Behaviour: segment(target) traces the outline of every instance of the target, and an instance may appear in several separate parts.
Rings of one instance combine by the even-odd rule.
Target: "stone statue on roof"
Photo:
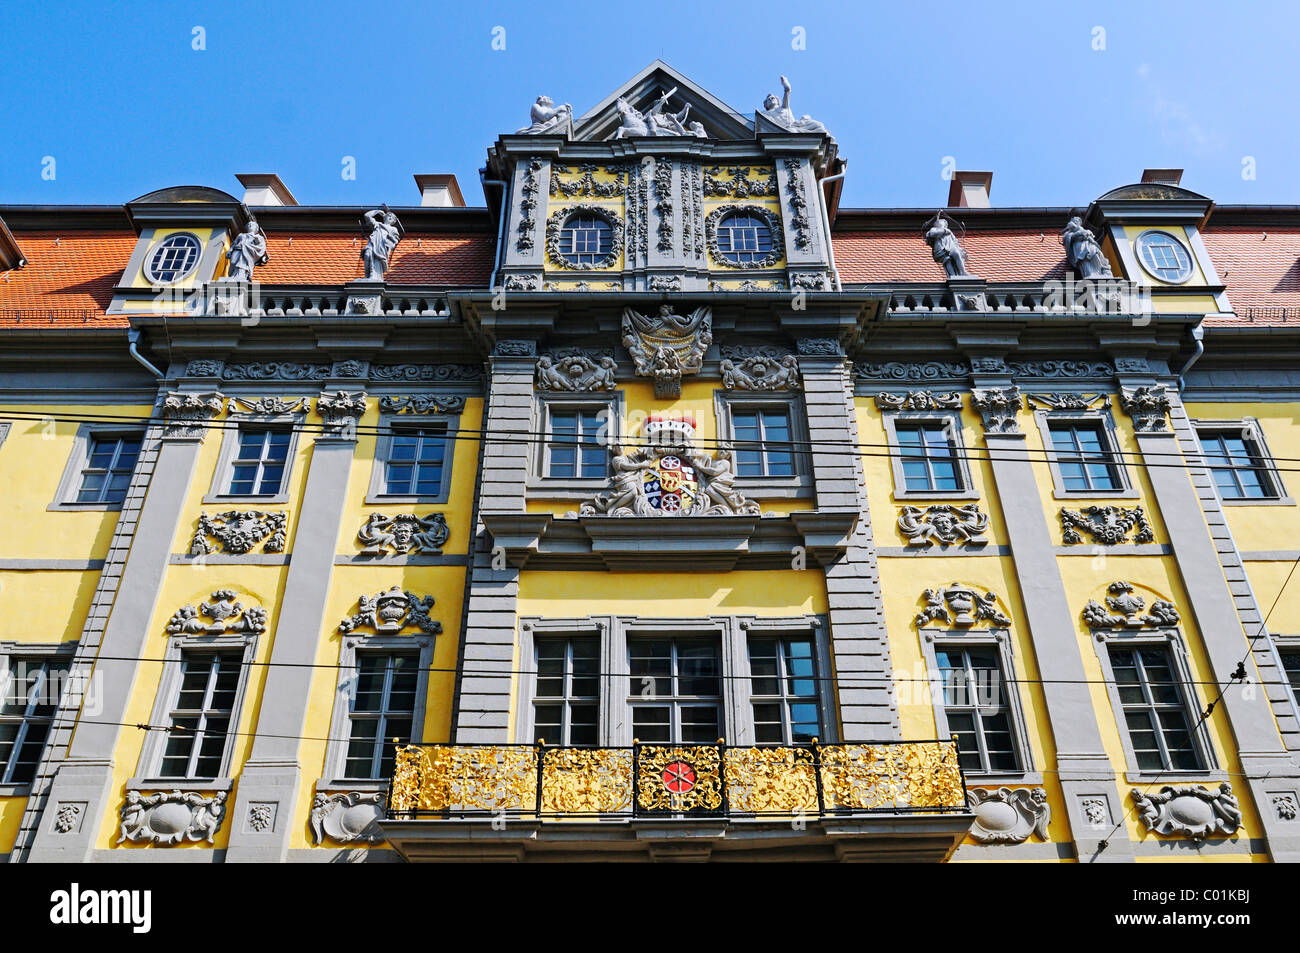
[[[564,125],[572,121],[572,108],[570,104],[563,104],[557,107],[549,96],[542,95],[538,97],[530,110],[531,125],[517,130],[517,134],[542,134],[563,131]]]
[[[256,221],[250,218],[245,230],[233,239],[226,254],[228,265],[226,277],[237,281],[250,281],[255,266],[264,264],[269,260],[265,235]]]
[[[924,239],[931,248],[933,259],[943,267],[948,278],[971,276],[966,267],[966,252],[950,227],[944,214],[940,211],[925,225]]]
[[[791,86],[786,76],[781,76],[780,80],[784,95],[779,99],[775,94],[768,94],[763,103],[763,111],[766,117],[778,126],[791,132],[808,133],[827,133],[826,127],[806,114],[796,119],[790,107]]]
[[[1073,216],[1068,222],[1061,235],[1061,242],[1065,249],[1069,267],[1077,273],[1080,279],[1104,277],[1109,278],[1113,276],[1110,264],[1094,234],[1082,224],[1081,216]]]
[[[381,208],[365,213],[364,219],[370,228],[370,235],[361,253],[365,268],[365,280],[382,281],[389,264],[389,259],[401,236],[401,226],[396,215],[385,205]]]

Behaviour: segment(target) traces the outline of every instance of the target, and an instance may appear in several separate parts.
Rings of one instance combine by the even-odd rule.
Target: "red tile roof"
[[[843,283],[879,282],[942,282],[945,276],[942,267],[933,260],[930,249],[919,232],[868,231],[837,233],[833,237],[836,265]],[[1017,230],[967,231],[961,241],[968,254],[967,267],[976,275],[992,281],[1029,281],[1063,278],[1065,274],[1064,251],[1056,234],[1033,229]]]
[[[1225,286],[1237,319],[1212,319],[1206,323],[1224,325],[1300,325],[1300,228],[1245,226],[1209,226],[1202,233],[1206,247]]]
[[[127,319],[103,314],[112,299],[112,289],[119,280],[136,242],[135,232],[124,230],[115,232],[87,231],[58,232],[50,231],[13,232],[27,259],[27,266],[0,274],[0,327],[77,326],[126,327]]]
[[[406,233],[390,258],[390,267],[385,277],[389,284],[437,284],[461,287],[487,286],[492,268],[494,235],[488,234],[418,234]],[[365,239],[355,233],[267,233],[269,263],[257,269],[256,276],[263,284],[337,284],[361,278],[363,271],[360,255]]]

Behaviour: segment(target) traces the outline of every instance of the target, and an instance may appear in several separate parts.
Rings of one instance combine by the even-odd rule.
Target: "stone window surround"
[[[283,504],[290,501],[289,488],[304,417],[303,413],[263,414],[232,412],[227,416],[225,427],[215,428],[222,430],[221,445],[210,488],[201,501],[205,504],[245,503],[250,504]],[[288,429],[290,437],[280,491],[274,495],[240,495],[227,492],[232,477],[233,467],[244,428]]]
[[[1296,716],[1300,719],[1300,694],[1291,687],[1285,666],[1282,663],[1281,655],[1285,653],[1290,654],[1300,654],[1300,634],[1286,634],[1270,633],[1271,640],[1274,650],[1277,669],[1280,679],[1285,683],[1283,688],[1289,693]]]
[[[1295,505],[1296,501],[1289,495],[1266,439],[1263,429],[1257,418],[1245,417],[1232,419],[1193,419],[1189,421],[1197,437],[1198,446],[1204,454],[1204,448],[1200,441],[1201,431],[1236,431],[1246,434],[1248,440],[1254,443],[1263,462],[1261,469],[1266,470],[1276,495],[1264,498],[1240,498],[1226,499],[1219,495],[1220,505],[1228,506]],[[1205,464],[1208,471],[1214,469],[1211,460],[1206,457]]]
[[[791,441],[797,446],[810,447],[806,412],[801,395],[793,392],[784,394],[777,392],[743,392],[716,390],[714,394],[715,417],[720,438],[734,443],[733,409],[738,406],[748,410],[778,408],[786,413],[790,422]],[[735,476],[735,485],[751,498],[810,498],[813,494],[811,453],[793,451],[794,475],[790,477],[756,476]]]
[[[238,652],[241,656],[241,667],[221,762],[222,768],[220,775],[213,778],[165,778],[159,773],[165,748],[166,731],[152,730],[147,732],[137,764],[137,775],[127,782],[126,789],[155,791],[165,789],[228,791],[233,787],[232,761],[258,638],[255,634],[228,633],[220,635],[178,634],[169,635],[162,675],[159,682],[149,724],[159,726],[168,724],[170,712],[180,690],[182,657],[187,652],[200,653],[214,651]]]
[[[540,497],[550,497],[560,499],[585,499],[607,488],[610,478],[608,458],[606,462],[606,475],[600,478],[550,477],[545,475],[546,451],[550,433],[550,416],[553,408],[567,410],[607,409],[614,431],[612,435],[606,434],[612,446],[617,446],[625,435],[625,398],[622,391],[579,392],[537,391],[535,397],[532,431],[542,436],[531,449],[527,489]]]
[[[1183,637],[1179,629],[1162,627],[1138,631],[1115,629],[1095,629],[1090,635],[1101,669],[1115,724],[1125,755],[1126,766],[1125,779],[1129,784],[1176,783],[1183,780],[1201,783],[1228,781],[1228,774],[1220,767],[1207,720],[1200,720],[1201,710],[1196,707],[1200,699]],[[1204,768],[1197,770],[1145,770],[1138,767],[1128,729],[1123,717],[1123,708],[1116,683],[1110,656],[1111,646],[1130,648],[1156,647],[1168,649],[1183,697],[1190,725],[1197,725],[1192,732],[1192,738]]]
[[[459,430],[461,414],[456,412],[425,414],[381,412],[377,426],[378,430],[370,477],[364,502],[368,505],[419,504],[443,504],[449,501],[456,445],[458,441],[454,433]],[[427,428],[439,424],[446,432],[441,480],[438,495],[386,494],[385,470],[394,432]]]
[[[433,635],[376,635],[355,632],[341,636],[335,691],[322,776],[314,789],[320,792],[343,791],[375,792],[387,790],[388,779],[347,779],[343,776],[350,726],[349,712],[355,689],[355,673],[358,654],[389,654],[418,651],[420,669],[416,684],[411,743],[418,743],[422,741],[426,715],[430,673],[436,641]]]
[[[1034,409],[1033,416],[1039,430],[1053,482],[1053,499],[1068,500],[1139,499],[1140,494],[1133,481],[1129,466],[1121,454],[1117,428],[1113,415],[1107,407],[1085,410],[1066,410]],[[1108,449],[1121,484],[1121,489],[1107,491],[1089,490],[1072,491],[1065,488],[1050,430],[1050,423],[1067,423],[1100,424],[1103,438],[1108,444]]]
[[[881,421],[885,431],[893,477],[893,501],[926,500],[977,500],[981,497],[973,479],[960,410],[905,411],[881,410]],[[955,491],[907,490],[901,451],[896,429],[898,422],[949,424],[954,437],[953,452],[957,455],[956,466],[962,489]]]
[[[599,640],[601,681],[598,738],[601,746],[631,746],[632,728],[627,694],[608,690],[611,680],[629,678],[628,640],[639,637],[717,636],[720,641],[723,681],[722,714],[726,743],[737,746],[754,744],[748,641],[749,636],[811,636],[814,644],[822,743],[834,743],[838,737],[838,715],[831,676],[830,640],[826,616],[820,614],[765,619],[747,615],[670,618],[607,615],[578,618],[552,618],[524,617],[519,620],[520,665],[531,672],[535,669],[535,641],[542,637],[595,637]],[[513,740],[517,743],[535,743],[532,722],[534,674],[519,678],[516,690],[516,724]]]
[[[118,438],[126,436],[140,436],[142,443],[142,451],[146,432],[144,428],[116,423],[81,423],[76,433],[74,445],[64,469],[53,501],[47,506],[47,511],[120,511],[123,504],[104,502],[93,503],[76,501],[79,492],[82,472],[89,461],[92,438]]]
[[[0,641],[0,698],[7,692],[10,675],[10,662],[11,658],[36,659],[43,661],[67,660],[71,666],[74,661],[77,641],[57,643],[29,643],[13,641]],[[0,797],[13,796],[25,796],[30,791],[30,782],[21,784],[0,784]]]
[[[970,783],[987,784],[1043,784],[1043,776],[1035,767],[1027,722],[1016,672],[1013,643],[1009,629],[1002,627],[975,630],[926,626],[919,628],[921,646],[927,672],[932,681],[928,688],[938,737],[943,740],[951,737],[943,696],[936,655],[936,649],[993,649],[998,657],[1009,712],[1015,752],[1021,767],[1019,771],[982,771],[966,769],[965,774]]]

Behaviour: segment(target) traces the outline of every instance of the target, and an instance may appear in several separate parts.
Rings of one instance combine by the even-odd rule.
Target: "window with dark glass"
[[[445,427],[427,427],[419,429],[400,429],[392,435],[385,467],[385,493],[393,495],[437,496],[441,492],[447,436]]]
[[[1071,422],[1059,421],[1048,423],[1058,467],[1066,491],[1077,492],[1115,491],[1124,488],[1108,435],[1101,422]]]
[[[549,413],[550,435],[547,451],[545,472],[547,477],[602,478],[606,476],[608,452],[601,442],[605,424],[603,416],[608,413],[600,410],[551,409]]]
[[[749,640],[748,646],[751,676],[751,702],[754,722],[755,742],[759,744],[805,744],[820,736],[818,687],[812,639],[803,637],[755,638]]]
[[[1203,767],[1192,733],[1187,702],[1174,670],[1169,650],[1164,647],[1123,648],[1112,646],[1110,650],[1111,666],[1122,708],[1124,721],[1138,767],[1143,770],[1195,770]]]
[[[234,653],[186,652],[182,655],[180,683],[168,717],[170,725],[159,774],[167,778],[208,778],[220,775],[238,688],[242,656]]]
[[[897,421],[895,428],[906,491],[956,492],[964,489],[958,468],[956,451],[951,434],[951,423],[935,421],[921,422]]]
[[[1268,464],[1257,441],[1241,431],[1200,431],[1200,437],[1205,456],[1222,499],[1257,499],[1274,498],[1279,495],[1274,485]]]
[[[345,758],[344,777],[358,779],[380,779],[392,776],[397,748],[411,742],[419,674],[419,655],[415,653],[374,654],[362,652],[356,659],[356,681],[349,707],[349,740]]]
[[[88,460],[81,472],[81,480],[76,499],[77,503],[102,503],[119,504],[124,500],[141,447],[141,435],[134,434],[118,436],[94,436],[90,438]]]
[[[611,254],[613,247],[613,231],[609,222],[599,215],[579,213],[568,218],[561,229],[559,236],[559,253],[571,265],[598,265]]]
[[[291,436],[288,429],[241,428],[236,456],[232,462],[229,495],[242,496],[275,496],[282,491]]]
[[[718,252],[722,258],[736,264],[750,264],[764,261],[771,253],[773,246],[773,238],[770,226],[764,218],[755,214],[740,212],[725,216],[718,223],[716,229],[716,241]]]
[[[539,640],[536,647],[537,676],[534,703],[534,735],[548,744],[567,745],[594,745],[598,743],[600,665],[599,642],[593,637]]]
[[[0,784],[27,784],[32,781],[58,704],[58,698],[68,667],[68,663],[34,659],[10,658],[9,663],[9,682],[0,703]]]
[[[162,284],[171,283],[187,276],[197,267],[201,250],[200,242],[195,236],[188,234],[174,234],[158,243],[150,253],[148,259],[147,276],[151,281]]]
[[[720,648],[717,640],[658,638],[638,638],[629,641],[630,701],[632,711],[633,737],[642,742],[697,743],[714,743],[724,734],[721,715],[722,683]]]
[[[1017,771],[1020,766],[1013,732],[1009,701],[999,658],[995,648],[967,649],[950,648],[936,649],[936,660],[942,681],[943,701],[949,732],[956,736],[959,747],[959,760],[964,770],[978,772]]]
[[[732,431],[735,445],[738,476],[755,477],[787,477],[795,474],[791,429],[790,412],[784,408],[747,409],[733,406],[731,414]]]
[[[1284,651],[1280,653],[1282,664],[1293,693],[1297,700],[1300,700],[1300,650],[1294,651]]]

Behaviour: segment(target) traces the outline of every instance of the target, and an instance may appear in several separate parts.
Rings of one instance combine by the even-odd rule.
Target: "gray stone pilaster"
[[[1146,468],[1187,596],[1187,608],[1196,621],[1215,681],[1221,686],[1226,685],[1240,660],[1249,659],[1249,639],[1261,630],[1244,631],[1238,601],[1230,585],[1244,581],[1244,573],[1226,576],[1217,543],[1194,483],[1195,473],[1181,466],[1155,465]],[[1224,692],[1221,704],[1236,743],[1246,786],[1250,789],[1273,861],[1300,862],[1300,826],[1292,819],[1283,819],[1272,798],[1280,793],[1300,794],[1300,768],[1284,744],[1267,695],[1237,684]],[[1146,462],[1163,465],[1178,460],[1179,438],[1173,430],[1137,431],[1136,440]],[[1169,392],[1170,404],[1182,410],[1176,394]]]
[[[303,772],[299,757],[312,682],[319,672],[313,667],[320,643],[332,621],[324,616],[356,442],[355,427],[344,426],[323,431],[314,442],[302,500],[297,517],[292,553],[277,614],[277,623],[249,757],[242,769],[232,812],[226,862],[286,862],[293,825],[305,820],[294,816]],[[248,821],[253,805],[271,805],[272,823],[259,832]]]
[[[1011,406],[1000,404],[995,393],[982,410],[987,428],[984,437],[1025,612],[1021,624],[1027,627],[1041,679],[1043,695],[1056,755],[1056,766],[1072,835],[1080,862],[1125,862],[1133,860],[1133,846],[1122,823],[1126,811],[1118,790],[1115,771],[1104,748],[1078,642],[1075,609],[1070,605],[1057,563],[1047,517],[1041,505],[1035,473],[1018,420],[1005,418],[1022,406],[1018,395]],[[976,374],[975,387],[982,392],[1007,390],[1011,379],[1003,375],[985,377]],[[1085,802],[1098,811],[1097,801],[1104,801],[1105,820],[1092,821],[1085,814]],[[1108,839],[1106,848],[1098,850],[1101,840]]]
[[[102,619],[109,598],[112,602],[91,676],[91,690],[100,702],[96,712],[77,721],[65,756],[40,803],[28,805],[40,812],[32,821],[22,859],[34,862],[84,862],[90,859],[95,839],[110,809],[115,750],[137,681],[139,662],[149,635],[170,553],[183,510],[203,434],[203,426],[197,422],[190,426],[164,428],[160,438],[150,435],[156,459],[139,461],[128,499],[114,537],[113,547],[125,542],[130,548],[124,559],[120,551],[111,547],[101,586],[87,622],[88,628]],[[60,805],[78,805],[80,821],[66,833],[53,827]]]
[[[476,513],[471,570],[468,579],[452,721],[453,742],[508,742],[508,718],[513,688],[511,675],[516,637],[518,570],[493,557],[493,540]],[[490,359],[491,377],[483,426],[484,436],[477,505],[479,513],[520,513],[524,511],[533,410],[533,379],[536,347],[533,341],[500,341]]]
[[[800,342],[800,359],[811,449],[811,464],[818,515],[856,514],[856,524],[841,555],[825,568],[831,645],[834,662],[842,741],[853,742],[892,740],[901,738],[891,658],[883,610],[879,572],[861,462],[857,456],[858,433],[849,378],[849,366],[833,340],[819,343]]]

